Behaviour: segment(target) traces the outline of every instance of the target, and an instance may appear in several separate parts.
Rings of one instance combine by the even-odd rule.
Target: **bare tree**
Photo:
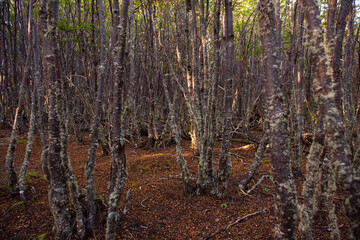
[[[296,199],[294,181],[291,174],[290,164],[289,143],[289,134],[287,128],[288,122],[286,116],[286,111],[283,84],[279,76],[280,64],[280,50],[279,39],[276,35],[275,7],[273,1],[269,0],[261,0],[258,4],[260,15],[260,26],[262,33],[261,40],[264,62],[264,66],[266,82],[266,93],[268,104],[268,115],[270,127],[269,134],[271,150],[271,158],[273,177],[273,181],[275,186],[276,192],[275,222],[274,235],[276,239],[295,239],[295,231],[297,215],[297,203]]]
[[[126,160],[124,140],[122,139],[121,128],[122,98],[122,93],[125,75],[125,56],[126,36],[128,11],[130,0],[122,0],[122,7],[120,16],[119,14],[119,4],[117,0],[114,0],[114,6],[113,11],[115,21],[113,23],[113,30],[118,29],[115,39],[116,41],[112,43],[115,44],[112,55],[113,55],[114,81],[113,79],[114,87],[114,94],[112,122],[113,128],[112,148],[111,167],[111,172],[109,189],[108,212],[107,218],[106,239],[114,239],[115,237],[116,224],[119,215],[118,211],[120,198],[122,194],[125,183],[127,173],[126,172]]]
[[[334,88],[334,84],[337,80],[334,80],[330,63],[331,55],[331,48],[329,49],[324,40],[319,7],[315,1],[310,0],[303,1],[305,14],[309,27],[311,42],[310,49],[317,64],[315,68],[315,85],[316,93],[321,101],[319,101],[319,108],[323,108],[325,116],[324,123],[327,139],[327,145],[330,151],[336,178],[339,182],[345,199],[345,204],[346,214],[350,221],[350,225],[348,239],[355,239],[360,235],[360,226],[359,221],[360,213],[360,199],[359,178],[358,173],[354,172],[352,162],[350,158],[350,149],[346,141],[344,127],[339,109],[337,108],[336,95]]]

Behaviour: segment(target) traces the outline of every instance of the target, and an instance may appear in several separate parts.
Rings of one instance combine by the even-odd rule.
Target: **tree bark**
[[[336,98],[336,92],[333,87],[334,81],[329,60],[331,56],[330,50],[324,41],[319,8],[316,2],[312,0],[304,0],[304,10],[309,27],[310,40],[312,39],[311,44],[309,47],[317,64],[315,70],[316,75],[314,80],[316,88],[316,93],[322,101],[325,114],[325,121],[324,121],[328,144],[334,166],[336,178],[342,188],[342,193],[345,199],[345,206],[346,214],[350,222],[348,239],[354,239],[360,235],[360,179],[357,173],[353,172],[353,165],[350,159],[350,150],[345,138],[344,126],[341,120],[341,115],[337,107]]]
[[[59,68],[57,58],[57,35],[58,13],[58,7],[59,3],[58,0],[51,0],[47,2],[47,20],[48,30],[46,36],[46,40],[49,47],[49,51],[46,56],[47,74],[48,81],[51,83],[50,94],[49,125],[49,159],[50,175],[49,198],[51,208],[54,218],[58,239],[67,239],[71,233],[70,218],[68,192],[66,182],[66,177],[64,169],[62,165],[61,150],[60,124],[57,112],[57,108],[60,91],[61,83],[56,72]]]
[[[106,233],[106,240],[115,239],[116,227],[119,214],[119,202],[122,194],[126,179],[126,163],[125,146],[121,137],[121,124],[122,102],[122,91],[124,83],[125,73],[125,57],[126,35],[128,11],[130,0],[123,0],[122,3],[121,15],[119,17],[118,1],[114,0],[114,18],[120,19],[113,22],[119,24],[113,26],[113,30],[118,29],[116,42],[114,42],[115,46],[113,50],[114,83],[113,90],[114,88],[113,113],[112,117],[113,133],[112,148],[111,167],[111,171],[109,191],[108,210]]]
[[[87,232],[93,229],[94,220],[96,212],[95,204],[94,200],[95,196],[93,170],[95,163],[95,157],[96,151],[98,147],[99,135],[99,127],[101,120],[101,116],[103,88],[106,68],[106,58],[105,54],[106,46],[105,26],[104,15],[103,0],[98,0],[99,14],[100,40],[100,63],[98,73],[98,89],[96,101],[95,113],[92,126],[91,133],[91,137],[92,141],[91,146],[89,150],[89,157],[88,161],[86,165],[86,176],[87,198],[89,207],[88,210],[88,215]]]
[[[276,192],[275,219],[274,237],[277,239],[295,239],[295,231],[297,215],[297,203],[296,199],[294,181],[291,174],[290,164],[289,143],[288,122],[286,116],[286,112],[283,84],[279,76],[280,60],[280,49],[279,40],[276,33],[275,7],[273,1],[269,0],[262,0],[257,4],[260,11],[260,25],[262,34],[261,39],[261,45],[263,54],[266,84],[266,93],[268,104],[268,112],[270,128],[271,159],[274,185]]]
[[[222,141],[220,158],[219,163],[219,168],[217,172],[217,196],[220,198],[224,198],[226,189],[227,188],[231,165],[231,161],[229,152],[230,148],[230,135],[231,125],[232,109],[233,95],[232,91],[233,73],[233,63],[234,41],[232,4],[232,0],[224,0],[225,11],[224,42],[225,47],[224,66],[223,70],[224,74],[225,89],[224,100],[224,123]]]

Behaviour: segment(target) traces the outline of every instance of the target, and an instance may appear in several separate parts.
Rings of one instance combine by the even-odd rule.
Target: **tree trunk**
[[[122,3],[121,15],[119,17],[118,1],[114,0],[114,18],[119,20],[114,21],[113,31],[114,30],[118,29],[115,45],[113,50],[114,84],[114,88],[113,113],[112,117],[113,133],[112,147],[111,168],[110,184],[109,189],[108,211],[106,233],[106,240],[115,239],[116,227],[119,214],[118,211],[120,198],[122,194],[126,179],[126,163],[125,146],[122,139],[121,130],[122,97],[125,74],[125,57],[126,35],[128,11],[130,0],[123,0]]]
[[[280,51],[279,40],[276,35],[275,4],[270,0],[261,0],[258,5],[260,12],[260,25],[262,34],[261,39],[261,44],[263,53],[266,83],[266,93],[268,104],[268,111],[270,130],[271,159],[274,185],[276,190],[275,220],[274,237],[277,239],[295,239],[295,232],[297,213],[297,203],[296,199],[294,181],[291,174],[290,163],[288,123],[286,116],[286,112],[283,84],[279,76],[280,60]]]
[[[96,101],[96,105],[92,128],[91,133],[91,137],[92,141],[91,146],[89,150],[89,157],[88,161],[86,165],[86,174],[87,198],[89,206],[88,211],[88,215],[87,232],[93,229],[94,220],[96,212],[94,200],[95,196],[93,170],[95,162],[95,154],[98,147],[99,135],[99,127],[101,120],[102,97],[103,93],[103,89],[106,67],[106,59],[105,55],[106,47],[105,25],[104,16],[103,0],[98,0],[99,10],[100,39],[100,63],[98,73],[98,89]]]
[[[62,165],[61,150],[60,124],[57,112],[57,108],[60,91],[61,83],[56,73],[59,69],[57,58],[57,34],[58,12],[58,7],[59,3],[58,0],[51,0],[47,2],[47,14],[48,30],[46,36],[46,40],[50,49],[47,56],[46,55],[47,75],[48,81],[51,83],[50,94],[49,125],[49,159],[50,175],[49,198],[51,208],[54,218],[58,239],[67,239],[71,233],[70,218],[68,192],[66,182],[66,177],[64,169]]]
[[[217,172],[217,196],[220,198],[224,198],[226,189],[227,188],[231,165],[231,161],[229,152],[230,148],[230,137],[231,123],[232,109],[233,95],[232,91],[233,73],[233,63],[234,41],[233,23],[232,4],[232,0],[224,0],[225,10],[224,43],[225,47],[224,62],[224,67],[223,67],[225,87],[224,102],[224,123],[222,141],[220,158],[219,163],[219,168]]]
[[[312,0],[304,0],[304,10],[309,27],[309,32],[312,43],[309,47],[317,64],[315,70],[316,74],[315,79],[316,92],[321,100],[325,114],[325,119],[324,123],[327,136],[328,144],[334,166],[336,177],[341,187],[344,198],[346,214],[349,219],[350,225],[348,239],[354,239],[360,235],[360,179],[357,173],[354,172],[352,163],[350,159],[350,150],[345,138],[344,126],[341,120],[341,115],[336,104],[336,94],[334,90],[333,79],[331,68],[329,61],[331,58],[330,52],[324,41],[322,33],[323,33],[320,16],[320,11],[316,2]]]

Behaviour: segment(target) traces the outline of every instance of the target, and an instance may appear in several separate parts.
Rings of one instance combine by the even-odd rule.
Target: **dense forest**
[[[261,198],[270,204],[245,216],[242,209],[229,223],[218,219],[218,229],[188,237],[194,239],[226,238],[221,233],[256,215],[260,225],[263,213],[271,215],[269,239],[316,239],[315,226],[320,221],[325,224],[326,239],[360,239],[360,97],[360,3],[353,0],[261,0],[257,1],[203,0],[44,0],[0,0],[0,99],[1,189],[1,219],[14,213],[17,209],[37,209],[33,195],[36,191],[29,181],[29,166],[39,165],[43,181],[52,230],[45,235],[50,239],[119,239],[188,239],[183,231],[161,236],[155,232],[136,235],[144,226],[131,227],[132,234],[124,225],[133,218],[128,213],[146,205],[147,196],[135,204],[137,183],[127,181],[133,175],[140,178],[150,167],[141,166],[134,170],[130,154],[153,154],[152,164],[160,162],[163,149],[171,149],[176,171],[166,177],[175,179],[174,186],[180,186],[178,205],[200,196],[210,202],[220,202],[223,209],[240,194],[242,198]],[[109,163],[104,174],[99,176],[95,170],[104,155]],[[232,149],[246,145],[254,148],[253,155],[242,155]],[[84,146],[80,163],[69,155],[76,146]],[[19,238],[10,235],[2,222],[0,232],[2,239]],[[226,236],[230,239],[264,239],[254,231],[250,237]],[[171,160],[166,160],[155,175],[165,170]],[[270,162],[265,174],[260,174],[266,162]],[[239,165],[238,159],[246,159],[248,165]],[[156,194],[168,198],[160,188]],[[39,231],[37,239],[45,238]],[[261,187],[264,193],[254,192]]]

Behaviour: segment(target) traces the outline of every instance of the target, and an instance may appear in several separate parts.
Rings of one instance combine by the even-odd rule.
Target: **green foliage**
[[[73,25],[65,19],[60,19],[58,23],[58,28],[60,32],[67,33],[75,33],[78,31],[90,31],[94,28],[92,24],[84,24],[84,23],[80,25]]]
[[[44,175],[39,178],[42,180],[48,181],[48,178],[47,180],[46,175]]]
[[[139,184],[140,183],[136,182],[131,184],[131,188],[135,188],[139,186]]]
[[[268,192],[272,190],[270,189],[269,189],[265,187],[264,186],[263,191]]]
[[[270,160],[264,160],[264,163],[270,163]]]
[[[24,201],[20,201],[14,204],[10,207],[11,210],[15,210],[24,205]]]
[[[31,198],[30,201],[31,202],[35,203],[36,202],[38,201],[38,198],[34,197],[35,198]]]
[[[17,142],[18,144],[27,143],[28,140],[25,138],[23,139],[18,139]]]
[[[141,165],[137,167],[144,170],[151,168],[149,166],[145,166]]]
[[[37,172],[28,172],[27,175],[31,177],[38,177],[39,173]]]
[[[245,210],[241,209],[240,208],[239,213],[245,213]]]
[[[38,236],[37,236],[31,240],[41,240],[45,239],[45,238],[47,234],[48,233],[43,233],[45,234],[42,234]]]
[[[225,203],[223,203],[219,206],[221,206],[221,208],[227,208],[229,206]]]

